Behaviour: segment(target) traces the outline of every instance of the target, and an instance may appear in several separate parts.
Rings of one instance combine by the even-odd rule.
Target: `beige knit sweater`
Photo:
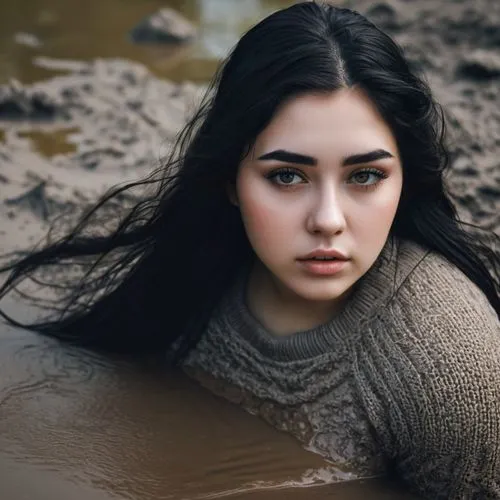
[[[283,337],[274,337],[251,315],[245,304],[244,277],[240,277],[215,312],[201,341],[185,362],[185,370],[215,392],[260,415],[277,428],[291,432],[314,450],[322,454],[338,467],[340,477],[379,475],[393,469],[417,492],[429,499],[500,499],[500,324],[496,314],[481,291],[459,270],[440,256],[409,242],[395,242],[394,252],[390,241],[373,267],[360,281],[344,310],[332,321],[313,329]]]

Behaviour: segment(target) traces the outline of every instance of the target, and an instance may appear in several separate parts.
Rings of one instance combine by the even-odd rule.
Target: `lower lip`
[[[327,276],[336,274],[343,270],[347,266],[348,262],[347,260],[305,260],[298,260],[299,264],[307,271],[313,274],[318,275]]]

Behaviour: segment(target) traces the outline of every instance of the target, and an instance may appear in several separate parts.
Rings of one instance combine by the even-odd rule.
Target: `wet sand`
[[[33,334],[0,325],[0,498],[9,500],[57,498],[92,499],[195,499],[220,497],[257,499],[397,499],[410,498],[388,482],[370,481],[332,484],[334,468],[320,457],[303,449],[292,437],[271,428],[267,424],[205,391],[181,374],[107,358],[63,346]],[[119,44],[106,47],[106,59],[94,60],[91,53],[85,53],[86,61],[60,61],[45,56],[69,56],[45,45],[31,54],[36,57],[35,69],[24,82],[0,86],[0,254],[38,242],[56,216],[67,211],[75,214],[110,186],[144,176],[157,166],[204,87],[184,81],[186,63],[176,81],[157,78],[161,68],[144,59],[148,67],[129,61],[110,58],[123,55]],[[368,13],[405,47],[414,64],[424,69],[438,100],[446,107],[450,132],[452,169],[448,183],[462,217],[500,234],[500,3],[486,0],[468,1],[433,0],[376,2],[354,0],[345,4]],[[32,313],[18,301],[6,305],[19,318]],[[29,83],[37,75],[58,73],[48,80]]]

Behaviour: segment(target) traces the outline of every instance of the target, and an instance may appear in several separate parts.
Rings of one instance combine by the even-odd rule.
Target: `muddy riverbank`
[[[95,199],[109,185],[143,177],[157,166],[198,99],[204,86],[184,81],[179,83],[157,78],[145,65],[124,59],[98,59],[87,62],[57,60],[38,55],[33,60],[33,65],[64,74],[31,85],[14,80],[0,87],[0,191],[0,250],[7,250],[17,239],[21,245],[36,238],[31,233],[46,229],[46,222],[61,211]],[[500,169],[498,158],[500,141],[500,4],[481,1],[434,2],[430,0],[377,2],[359,0],[346,3],[366,13],[394,36],[404,48],[415,66],[425,71],[438,101],[442,103],[447,114],[452,168],[447,182],[461,214],[467,220],[498,232],[500,228]]]

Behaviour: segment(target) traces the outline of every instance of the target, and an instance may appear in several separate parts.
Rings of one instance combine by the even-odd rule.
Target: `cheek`
[[[368,214],[370,218],[384,220],[388,217],[391,217],[396,212],[401,194],[401,184],[398,179],[394,179],[393,181],[381,186],[371,194],[367,194],[361,195],[361,199],[365,201],[359,204],[359,209],[364,211]]]
[[[261,248],[265,251],[267,247],[275,247],[280,244],[287,244],[293,226],[296,219],[286,207],[281,199],[270,187],[265,185],[265,181],[254,179],[246,179],[243,177],[237,185],[239,205],[240,210],[247,234],[252,246],[256,249]]]
[[[240,208],[247,232],[252,233],[252,238],[259,238],[266,239],[266,235],[271,234],[272,233],[273,221],[274,217],[270,214],[270,210],[257,199],[251,198],[241,200]]]
[[[393,184],[389,185],[387,190],[383,192],[380,200],[379,201],[379,210],[385,219],[390,219],[391,224],[396,213],[401,195],[402,187],[402,179],[398,178]]]
[[[398,204],[399,200],[399,194],[397,190],[391,190],[390,192],[384,193],[380,198],[376,200],[371,210],[370,210],[374,219],[379,219],[381,223],[383,222],[387,222],[388,219],[392,219],[397,209]]]
[[[376,233],[382,237],[389,231],[395,216],[398,207],[401,190],[400,183],[395,182],[376,192],[371,195],[360,194],[362,201],[352,201],[351,220],[352,226],[362,230],[366,235]]]

